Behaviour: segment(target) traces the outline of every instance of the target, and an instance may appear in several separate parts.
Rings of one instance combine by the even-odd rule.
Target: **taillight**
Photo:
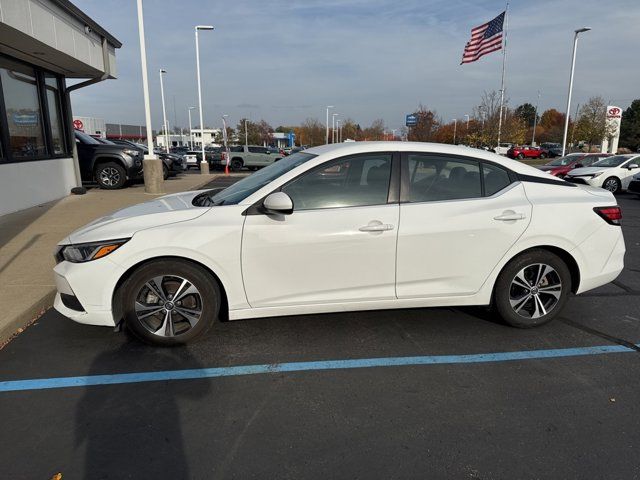
[[[622,218],[622,209],[618,206],[611,206],[607,207],[595,207],[593,210],[602,218],[608,223],[612,225],[620,226]]]

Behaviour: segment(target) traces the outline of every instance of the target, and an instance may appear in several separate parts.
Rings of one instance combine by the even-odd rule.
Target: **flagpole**
[[[508,8],[509,4],[507,1],[506,5],[504,22],[503,49],[502,75],[501,82],[501,94],[499,116],[499,120],[497,140],[497,147],[501,146],[500,145],[501,133],[502,126],[503,112],[504,101],[505,83],[505,71],[507,48],[507,41],[508,19]]]

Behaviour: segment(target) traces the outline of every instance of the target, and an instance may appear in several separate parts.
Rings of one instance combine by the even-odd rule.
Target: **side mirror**
[[[263,203],[263,207],[266,211],[267,214],[282,214],[287,215],[293,213],[293,203],[290,197],[286,193],[282,192],[274,192],[266,197]]]
[[[630,170],[639,168],[638,164],[634,163],[633,163],[627,166],[629,167],[626,167]]]

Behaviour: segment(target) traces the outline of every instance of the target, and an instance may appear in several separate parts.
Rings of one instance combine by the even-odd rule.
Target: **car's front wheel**
[[[524,157],[525,156],[521,153],[520,152],[517,156],[518,159],[522,160]]]
[[[168,260],[159,259],[146,264],[137,269],[122,286],[122,309],[126,324],[135,336],[148,343],[163,346],[169,346],[183,344],[203,334],[217,321],[220,305],[220,290],[216,281],[206,270],[188,261],[174,259]]]
[[[98,184],[102,189],[116,189],[123,188],[127,182],[126,171],[123,166],[115,162],[106,162],[98,165],[95,171],[95,177]]]
[[[603,188],[615,194],[615,193],[619,193],[621,189],[621,184],[619,179],[615,177],[608,177],[603,183],[602,188]]]
[[[504,321],[513,326],[520,328],[529,328],[542,325],[554,319],[561,311],[571,290],[571,277],[568,267],[560,257],[546,250],[536,249],[524,253],[510,261],[501,272],[496,283],[494,297],[494,306]]]
[[[539,158],[544,159],[546,158],[546,155],[543,153],[541,153]]]

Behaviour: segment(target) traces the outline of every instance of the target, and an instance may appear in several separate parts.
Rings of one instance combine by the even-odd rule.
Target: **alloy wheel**
[[[120,174],[116,168],[110,167],[106,167],[100,171],[100,179],[102,184],[108,186],[112,187],[117,185],[120,181]]]
[[[175,275],[165,275],[152,278],[143,285],[136,296],[135,307],[135,313],[140,324],[150,332],[155,335],[163,337],[175,337],[183,334],[194,328],[201,318],[203,309],[203,302],[201,293],[189,280]]]
[[[603,186],[605,189],[609,191],[614,193],[617,192],[618,188],[618,183],[616,179],[612,178],[611,178],[607,180],[606,180]]]
[[[536,319],[546,315],[553,310],[560,300],[562,289],[562,282],[559,274],[553,267],[542,263],[528,265],[521,269],[515,276],[510,284],[509,300],[513,311],[520,316],[526,318]]]

